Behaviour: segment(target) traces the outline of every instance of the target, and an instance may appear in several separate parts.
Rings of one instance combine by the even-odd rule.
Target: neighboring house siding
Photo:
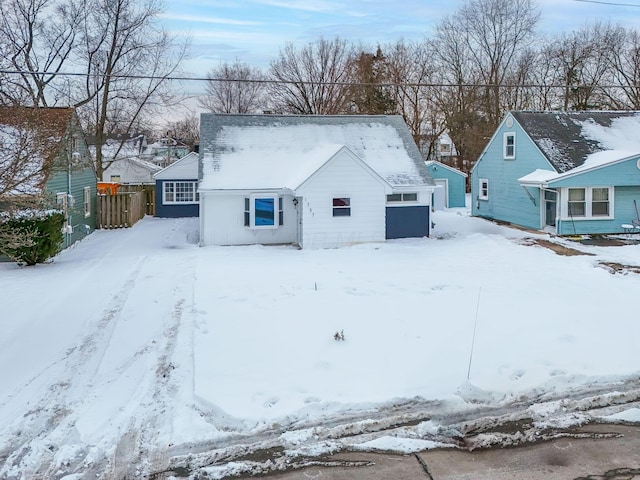
[[[154,175],[155,183],[155,217],[175,218],[184,217],[195,217],[199,216],[200,208],[198,204],[186,203],[182,205],[173,203],[165,204],[163,192],[164,188],[164,182],[197,181],[198,175],[198,155],[192,152]]]
[[[534,191],[532,200],[525,189],[519,185],[518,179],[537,169],[552,169],[549,163],[515,120],[511,127],[507,127],[503,122],[474,167],[471,176],[471,199],[472,215],[495,219],[520,225],[528,228],[537,229],[542,228],[540,212],[540,196],[539,191]],[[505,160],[504,151],[504,136],[505,132],[515,132],[516,137],[514,158]],[[489,179],[488,199],[482,200],[479,190],[480,179]]]
[[[71,245],[75,242],[84,238],[96,228],[96,179],[94,171],[90,167],[82,170],[73,170],[71,173],[71,188],[69,192],[69,180],[67,172],[60,172],[54,175],[46,184],[46,188],[49,193],[55,199],[56,193],[70,193],[73,199],[73,204],[67,206],[69,219],[69,224],[74,231],[70,234],[64,234],[64,246],[65,248]],[[89,216],[85,217],[84,206],[84,191],[85,187],[89,187],[90,191],[90,211]]]
[[[245,199],[257,194],[274,195],[275,192],[247,191],[245,192],[221,193],[201,192],[202,219],[206,214],[206,222],[201,222],[201,245],[238,245],[261,244],[287,244],[296,243],[297,215],[293,195],[281,195],[283,202],[283,225],[276,228],[262,229],[256,229],[244,225]]]
[[[107,182],[112,181],[111,176],[116,176],[120,178],[119,182],[125,184],[142,184],[140,183],[150,184],[154,182],[153,175],[155,172],[159,171],[159,168],[153,169],[147,169],[128,160],[116,160],[103,173],[103,181]]]
[[[175,182],[186,181],[183,179],[167,179],[163,180],[156,180],[155,189],[155,216],[163,218],[199,217],[199,204],[197,203],[173,204],[175,203],[167,204],[164,203],[164,182]]]
[[[447,183],[447,190],[448,196],[446,207],[453,208],[465,207],[466,193],[466,175],[462,172],[450,168],[438,162],[429,162],[428,167],[429,171],[433,179],[446,179]]]
[[[613,197],[610,201],[610,216],[614,218],[604,219],[584,219],[566,216],[560,220],[557,229],[559,235],[621,233],[622,229],[621,225],[631,223],[631,220],[636,218],[634,199],[640,209],[640,168],[638,168],[638,156],[622,162],[567,177],[550,183],[550,188],[557,188],[561,193],[561,200],[566,198],[566,188],[603,187],[613,187]]]
[[[385,186],[359,163],[349,155],[343,155],[339,158],[335,158],[306,182],[296,193],[303,198],[301,215],[303,224],[301,244],[305,248],[331,248],[363,242],[381,242],[385,240]],[[350,198],[350,216],[333,217],[333,198]]]

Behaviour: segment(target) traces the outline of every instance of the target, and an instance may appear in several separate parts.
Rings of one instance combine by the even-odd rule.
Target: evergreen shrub
[[[63,243],[63,236],[62,229],[65,223],[65,217],[59,210],[25,210],[0,216],[0,229],[2,233],[0,237],[0,252],[20,264],[33,265],[47,261],[61,251]]]

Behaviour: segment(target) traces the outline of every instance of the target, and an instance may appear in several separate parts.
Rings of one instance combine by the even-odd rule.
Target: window
[[[275,226],[275,198],[254,198],[254,226]]]
[[[503,155],[505,159],[515,159],[515,132],[507,132],[509,133],[504,133],[503,148],[504,146]]]
[[[83,196],[83,203],[84,215],[85,217],[89,217],[91,213],[91,188],[87,186],[88,187],[84,187]]]
[[[401,193],[396,194],[387,195],[387,202],[391,203],[400,202],[416,202],[418,198],[417,197],[417,193]]]
[[[489,180],[487,179],[481,179],[483,178],[479,179],[479,188],[478,199],[483,200],[488,200],[489,198]]]
[[[57,207],[64,212],[66,212],[67,208],[67,200],[68,196],[66,192],[60,192],[56,194],[56,199]]]
[[[602,216],[609,217],[609,188],[592,188],[592,200],[591,205],[592,209],[591,214],[593,216]]]
[[[197,203],[199,199],[197,191],[197,182],[193,181],[177,181],[175,182],[164,182],[163,191],[163,203],[166,204],[191,203]]]
[[[611,218],[613,214],[613,187],[585,187],[583,188],[568,188],[566,192],[566,207],[563,213],[563,218],[576,219],[584,219]]]
[[[586,216],[586,190],[583,188],[570,188],[568,191],[568,211],[570,217],[582,217]]]
[[[110,181],[113,182],[120,183],[121,181],[121,175],[110,175]]]
[[[351,216],[350,202],[350,198],[344,197],[339,198],[333,198],[332,204],[333,208],[333,217]]]
[[[243,222],[245,227],[258,228],[276,228],[284,224],[283,198],[275,195],[271,196],[257,194],[250,197],[244,198],[244,203]]]

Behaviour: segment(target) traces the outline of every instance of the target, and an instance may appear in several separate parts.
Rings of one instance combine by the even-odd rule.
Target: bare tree
[[[452,15],[444,18],[438,25],[434,42],[434,55],[438,63],[443,83],[453,85],[439,91],[438,101],[446,119],[448,129],[464,167],[462,171],[468,171],[511,104],[503,91],[507,81],[518,78],[518,69],[524,65],[519,59],[534,38],[534,31],[540,16],[539,10],[533,0],[465,0],[461,8]]]
[[[353,65],[354,47],[339,37],[332,40],[321,39],[300,49],[289,43],[280,51],[278,59],[271,63],[270,70],[274,83],[270,84],[269,93],[275,109],[290,113],[303,114],[338,114],[346,111],[349,100],[349,89],[348,84],[353,78]]]
[[[640,34],[637,30],[618,27],[611,32],[610,50],[607,56],[610,67],[609,78],[610,82],[618,88],[606,92],[610,107],[617,109],[640,109]]]
[[[206,95],[199,99],[199,105],[211,113],[236,113],[243,114],[256,112],[263,106],[266,75],[259,69],[251,66],[236,59],[234,63],[223,63],[211,70],[207,75],[208,79],[205,87]]]
[[[394,87],[394,97],[397,113],[401,115],[408,126],[416,143],[426,158],[431,159],[435,157],[438,140],[446,128],[444,124],[444,118],[434,101],[435,95],[435,88],[427,85],[435,83],[434,77],[436,69],[430,47],[427,42],[420,42],[408,43],[401,40],[394,44],[387,47],[387,58],[389,78]]]
[[[0,45],[3,67],[18,73],[9,75],[5,74],[0,79],[0,104],[47,106],[66,94],[60,87],[57,75],[70,58],[77,43],[79,27],[82,17],[82,12],[78,0],[3,0],[0,4]],[[59,86],[51,89],[57,82]]]
[[[564,85],[560,107],[565,110],[582,110],[598,108],[602,107],[604,102],[602,83],[606,77],[609,66],[610,45],[613,32],[610,27],[599,24],[594,24],[558,37],[544,50],[545,62],[552,66],[551,72],[552,76],[550,80],[554,83]]]
[[[159,0],[84,0],[87,13],[83,27],[83,48],[79,56],[86,73],[83,83],[75,92],[76,98],[75,106],[81,108],[80,113],[89,132],[95,136],[96,149],[95,156],[95,168],[98,179],[110,164],[102,155],[102,146],[110,133],[129,134],[144,116],[176,102],[176,93],[171,91],[169,77],[175,73],[185,55],[187,44],[178,45],[177,40],[161,28],[158,21],[161,10]]]
[[[199,138],[199,118],[195,111],[189,111],[185,117],[180,120],[174,122],[170,122],[167,126],[167,129],[170,133],[171,137],[189,146],[192,151]]]

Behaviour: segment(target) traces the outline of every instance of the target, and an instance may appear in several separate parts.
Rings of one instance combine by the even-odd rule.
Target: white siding
[[[154,184],[153,174],[158,170],[150,170],[125,159],[114,161],[108,168],[103,171],[102,181],[108,182],[111,181],[111,176],[116,175],[120,176],[119,183],[128,183],[137,184],[141,183]]]
[[[166,180],[194,180],[198,178],[198,155],[192,151],[191,153],[165,168],[155,175],[155,179]]]
[[[345,152],[337,155],[298,189],[296,193],[302,200],[297,208],[302,208],[303,236],[301,243],[304,248],[333,248],[363,242],[383,242],[385,238],[385,185],[361,163]],[[350,197],[351,215],[347,217],[333,217],[332,199],[341,197]]]
[[[244,209],[245,203],[244,199],[257,192],[237,192],[233,193],[211,192],[201,192],[201,246],[214,245],[282,244],[296,243],[297,219],[296,208],[291,195],[283,195],[283,209],[284,225],[274,229],[253,229],[244,225]]]

